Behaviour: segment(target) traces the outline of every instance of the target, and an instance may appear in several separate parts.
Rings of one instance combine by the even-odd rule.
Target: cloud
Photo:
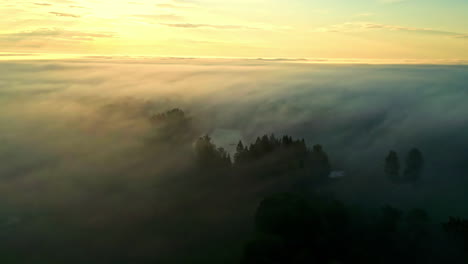
[[[0,57],[9,57],[24,56],[35,56],[35,54],[21,53],[0,53]]]
[[[185,28],[204,28],[221,29],[232,30],[243,29],[254,30],[259,29],[259,28],[237,25],[226,25],[206,24],[201,24],[183,23],[171,24],[165,23],[161,23],[161,25],[168,26],[168,27]]]
[[[52,4],[48,3],[34,3],[35,5],[44,6],[52,6]]]
[[[162,8],[174,9],[183,8],[187,8],[187,6],[178,5],[166,3],[167,4],[158,4],[155,6]]]
[[[156,4],[157,7],[166,8],[175,8],[179,7],[173,4],[166,3],[164,4]]]
[[[160,23],[160,25],[177,28],[195,29],[204,28],[222,30],[252,30],[275,31],[279,31],[290,30],[290,28],[288,27],[281,27],[273,25],[266,24],[246,25],[226,25],[212,24],[208,24],[200,23],[202,24],[192,23]]]
[[[178,21],[183,20],[183,17],[178,15],[172,14],[135,14],[137,15],[132,15],[132,17],[147,19],[152,20],[167,20]]]
[[[384,24],[369,22],[345,22],[347,23],[332,25],[327,27],[323,27],[315,29],[314,32],[324,32],[347,33],[351,33],[372,31],[376,30],[397,31],[425,34],[443,35],[455,37],[464,35],[459,33],[449,31],[441,30],[430,28],[424,28],[401,26]]]
[[[303,58],[258,58],[254,60],[268,62],[307,62],[310,60]]]
[[[140,262],[163,263],[185,263],[192,252],[210,255],[216,250],[228,250],[222,242],[238,235],[245,237],[238,226],[245,222],[246,230],[250,232],[252,214],[265,190],[256,184],[257,180],[248,180],[246,185],[237,184],[243,177],[228,177],[234,183],[216,184],[217,180],[225,177],[193,177],[185,171],[191,150],[145,145],[145,139],[157,132],[147,121],[147,115],[174,107],[182,107],[206,131],[219,131],[230,136],[228,144],[238,136],[250,142],[263,133],[290,134],[296,137],[305,137],[308,144],[322,143],[334,165],[342,166],[341,159],[355,161],[348,171],[354,176],[348,181],[327,185],[327,192],[350,197],[350,204],[359,201],[380,203],[406,199],[419,205],[431,206],[431,200],[440,207],[452,206],[463,213],[465,202],[453,203],[458,197],[466,197],[466,180],[457,180],[457,174],[443,169],[436,170],[432,164],[449,162],[451,170],[457,163],[466,164],[468,108],[466,101],[466,66],[400,66],[330,65],[280,64],[266,61],[180,60],[173,59],[125,64],[120,61],[92,59],[0,63],[0,97],[2,101],[0,149],[0,195],[8,198],[1,201],[0,223],[3,228],[3,216],[13,216],[20,219],[17,227],[8,227],[5,237],[20,238],[26,249],[38,247],[42,258],[51,255],[63,264],[75,256],[67,251],[89,257],[85,263],[117,262],[134,253]],[[415,144],[427,154],[427,176],[418,188],[386,186],[380,172],[385,155],[390,148],[396,148],[401,154]],[[367,178],[357,166],[378,170]],[[3,239],[4,246],[15,245],[16,239]],[[225,253],[221,256],[212,263],[223,263]],[[214,247],[199,246],[209,240]],[[439,198],[441,188],[446,199]],[[269,178],[268,185],[278,185]]]
[[[167,9],[180,9],[193,8],[198,6],[197,2],[191,1],[173,0],[169,2],[156,4],[157,7]]]
[[[34,40],[47,38],[48,39],[52,38],[53,39],[78,40],[85,40],[87,41],[92,40],[95,38],[112,38],[116,37],[116,34],[111,32],[94,32],[76,31],[63,29],[53,28],[42,28],[35,30],[4,34],[0,34],[0,40],[11,42],[15,42],[29,39]]]
[[[82,8],[80,9],[86,8],[86,7],[75,5],[69,5],[70,8]]]
[[[49,0],[49,1],[60,4],[75,4],[76,2],[72,0]]]
[[[78,18],[81,16],[77,15],[68,13],[56,12],[48,12],[51,14],[62,17],[69,17]]]

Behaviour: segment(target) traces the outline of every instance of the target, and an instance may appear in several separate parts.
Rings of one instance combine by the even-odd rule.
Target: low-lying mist
[[[197,136],[211,135],[213,142],[233,153],[239,140],[249,143],[264,134],[288,135],[305,139],[309,147],[320,143],[329,155],[333,169],[345,171],[346,176],[320,188],[319,192],[334,196],[351,203],[377,207],[388,203],[403,208],[430,208],[433,218],[442,220],[451,215],[466,216],[468,155],[468,66],[340,65],[325,65],[256,60],[216,60],[188,59],[128,60],[91,58],[79,60],[30,61],[0,62],[0,195],[0,231],[4,240],[0,244],[12,256],[21,251],[41,252],[57,248],[56,259],[46,263],[60,263],[64,256],[76,255],[75,262],[120,263],[111,257],[118,255],[122,263],[146,258],[157,263],[196,263],[183,261],[184,257],[200,255],[200,264],[207,248],[215,249],[218,262],[233,253],[226,248],[236,248],[237,235],[250,233],[250,219],[267,187],[253,184],[247,187],[232,179],[225,183],[213,183],[206,179],[194,180],[186,177],[186,170],[193,166],[193,145],[153,140],[161,132],[151,121],[152,115],[176,108],[183,109],[190,118]],[[402,159],[412,147],[418,147],[425,157],[425,170],[421,181],[414,185],[394,185],[384,175],[384,160],[389,150],[396,150]],[[31,253],[30,261],[37,263],[45,262],[40,253]],[[83,252],[87,252],[94,257],[88,260]]]

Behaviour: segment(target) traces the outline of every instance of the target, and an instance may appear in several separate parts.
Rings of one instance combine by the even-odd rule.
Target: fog
[[[191,59],[149,59],[87,58],[70,60],[0,62],[0,195],[0,226],[5,230],[14,229],[16,240],[7,242],[22,247],[52,247],[62,244],[79,247],[84,243],[90,243],[88,250],[112,251],[111,242],[131,248],[126,256],[138,256],[156,252],[158,256],[172,255],[182,248],[196,252],[205,227],[235,213],[233,208],[219,208],[213,204],[204,209],[203,197],[209,197],[210,187],[184,179],[183,167],[190,166],[191,148],[182,151],[163,144],[148,143],[158,132],[148,120],[151,115],[180,107],[191,117],[199,134],[211,134],[214,142],[232,152],[237,141],[251,142],[263,134],[289,135],[305,139],[309,146],[319,143],[323,145],[335,170],[344,170],[347,176],[319,190],[351,202],[371,206],[389,203],[404,207],[431,208],[435,218],[451,215],[468,216],[465,205],[468,195],[463,186],[467,185],[468,133],[468,66],[376,65],[332,65],[282,61]],[[390,148],[398,151],[402,159],[412,147],[419,147],[425,156],[426,164],[423,180],[416,185],[397,186],[390,183],[383,174],[384,159]],[[241,190],[229,184],[227,192],[232,205],[246,203],[246,215],[251,214],[259,202],[245,197],[244,192],[255,193],[256,188]],[[157,222],[152,240],[140,241],[138,227]],[[86,239],[95,233],[104,234],[98,239]],[[213,232],[212,239],[230,235]]]

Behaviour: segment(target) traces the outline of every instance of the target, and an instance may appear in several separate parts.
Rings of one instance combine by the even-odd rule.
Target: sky
[[[468,60],[468,0],[290,0],[286,1],[272,0],[135,0],[131,1],[103,0],[40,0],[22,1],[0,0],[0,56],[7,59],[40,53],[52,56],[60,54],[185,57],[260,58],[283,58],[389,60],[450,61],[455,62]]]

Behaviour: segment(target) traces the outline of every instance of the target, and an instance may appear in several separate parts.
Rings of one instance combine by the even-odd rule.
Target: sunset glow
[[[69,0],[17,1],[1,0],[0,5],[0,49],[3,59],[19,53],[24,54],[39,53],[54,57],[58,54],[183,57],[262,58],[323,58],[333,60],[387,60],[391,62],[413,60],[428,63],[440,61],[456,63],[468,59],[468,22],[465,18],[468,2],[459,0],[442,1],[402,0],[352,0],[315,1],[241,0],[235,1],[203,0],[182,0],[154,1],[146,0],[124,1]]]

